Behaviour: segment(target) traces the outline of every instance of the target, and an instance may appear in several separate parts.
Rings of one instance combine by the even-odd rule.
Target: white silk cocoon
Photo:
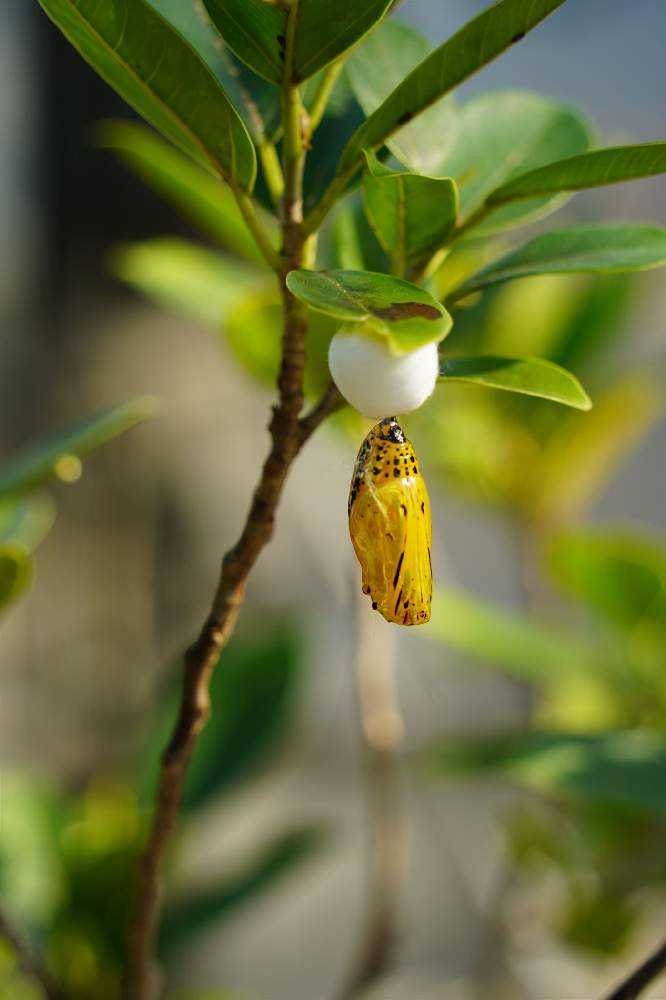
[[[344,398],[365,416],[374,419],[405,413],[418,408],[433,392],[438,374],[438,359],[437,344],[433,342],[398,357],[391,353],[386,339],[358,332],[358,327],[343,327],[335,334],[330,343],[328,360],[332,378]]]

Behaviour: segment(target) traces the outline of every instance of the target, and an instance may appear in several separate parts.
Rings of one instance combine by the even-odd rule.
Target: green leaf
[[[540,456],[539,461],[526,471],[525,482],[529,515],[545,524],[560,523],[580,516],[603,488],[620,464],[663,414],[665,404],[663,386],[644,375],[632,375],[619,379],[605,391],[596,393],[594,408],[582,419],[575,413],[559,421]]]
[[[577,676],[589,670],[594,659],[592,651],[582,644],[558,631],[536,624],[520,615],[487,602],[482,602],[460,590],[449,588],[439,588],[434,595],[431,621],[423,635],[439,640],[451,648],[489,667],[497,668],[517,678],[534,682],[548,682],[553,674]]]
[[[285,833],[270,843],[240,872],[226,877],[197,894],[173,903],[167,907],[160,930],[159,950],[167,959],[176,951],[189,943],[191,937],[203,932],[212,925],[235,915],[237,910],[262,892],[268,889],[279,879],[290,872],[320,847],[323,841],[323,830],[317,827],[305,827]]]
[[[560,533],[549,546],[548,565],[554,578],[564,590],[588,605],[603,618],[623,627],[633,628],[644,623],[666,628],[666,550],[663,539],[636,532],[617,532],[597,530],[579,530]]]
[[[20,498],[14,497],[0,501],[0,544],[19,545],[32,554],[52,528],[56,512],[54,503],[47,494],[34,494]]]
[[[123,121],[108,121],[101,124],[97,132],[97,143],[101,147],[112,151],[145,182],[169,202],[188,220],[215,239],[221,246],[231,249],[241,257],[264,266],[265,262],[242,217],[230,188],[183,156],[151,130],[141,125]],[[261,213],[261,221],[272,243],[277,244],[277,233],[274,221],[267,213]]]
[[[219,33],[213,24],[202,2],[184,2],[180,0],[146,0],[149,4],[183,36],[215,76],[226,94],[244,119],[246,126],[257,142],[261,141],[263,135],[276,127],[280,116],[280,95],[276,88],[254,74],[239,61],[228,47],[221,43]]]
[[[253,145],[244,124],[211,71],[177,32],[143,0],[40,0],[41,6],[83,57],[129,104],[168,138],[196,160],[245,191],[252,191],[256,172],[256,160]]]
[[[481,356],[476,357],[444,358],[440,365],[440,377],[447,381],[471,382],[493,388],[546,399],[582,410],[590,410],[592,403],[577,379],[569,372],[552,362],[537,358],[512,358]]]
[[[356,43],[383,17],[390,5],[391,0],[357,0],[353,3],[341,3],[337,0],[299,0],[297,24],[294,47],[294,78],[296,82],[306,79],[330,63]]]
[[[630,332],[630,316],[635,290],[635,280],[629,275],[620,276],[612,275],[585,282],[585,286],[573,299],[573,309],[568,310],[568,318],[559,324],[559,333],[550,347],[549,355],[551,359],[567,368],[578,370],[587,368],[591,372],[597,369],[617,347],[618,342]]]
[[[358,216],[354,205],[351,200],[347,200],[339,206],[333,219],[332,230],[332,255],[335,268],[345,270],[365,270],[366,263],[364,257],[362,240],[358,224]]]
[[[34,446],[4,465],[0,473],[0,496],[21,494],[33,490],[54,478],[70,481],[80,473],[78,460],[82,459],[117,436],[156,414],[158,405],[153,397],[141,397],[131,401],[103,411],[61,433],[53,435]]]
[[[301,669],[298,637],[289,624],[271,629],[252,641],[236,640],[226,648],[222,660],[213,674],[211,688],[212,716],[201,734],[188,774],[182,807],[188,813],[204,808],[216,798],[250,775],[275,752],[278,740],[283,734],[293,704]],[[172,729],[180,698],[180,674],[177,680],[169,694],[167,707],[158,715],[146,754],[147,765],[141,774],[142,794],[151,798],[155,785],[160,750]]]
[[[276,84],[281,84],[284,73],[284,52],[287,15],[279,5],[259,0],[204,0],[205,6],[211,18],[224,40],[242,61],[260,76]]]
[[[498,188],[487,199],[489,205],[501,204],[509,201],[565,191],[573,191],[616,183],[650,176],[666,172],[666,142],[655,142],[646,144],[600,149],[552,163],[521,175]]]
[[[0,615],[4,612],[7,607],[25,593],[29,587],[32,580],[32,562],[27,551],[22,545],[15,543],[0,543]]]
[[[463,223],[482,205],[488,195],[500,185],[526,171],[568,156],[583,153],[590,147],[591,135],[588,125],[576,110],[546,97],[525,91],[507,91],[484,94],[469,101],[457,109],[452,143],[437,166],[436,173],[454,177],[460,189],[460,216]],[[474,235],[492,233],[532,221],[557,210],[569,196],[559,193],[499,207],[473,228]]]
[[[376,150],[401,128],[520,39],[561,4],[564,0],[535,0],[527,5],[524,0],[500,0],[467,24],[451,38],[433,52],[411,72],[353,135],[344,150],[338,170],[342,176],[355,171],[363,149]]]
[[[232,101],[238,111],[242,112],[243,100],[240,73],[232,55],[220,42],[218,33],[212,24],[202,4],[194,3],[184,3],[180,0],[146,0],[147,3],[183,37],[215,76],[222,88]],[[246,123],[251,127],[253,122]]]
[[[621,805],[666,813],[666,741],[661,734],[637,730],[586,735],[567,733],[534,733],[498,740],[463,744],[447,743],[431,752],[429,759],[438,772],[446,772],[499,774],[513,783],[544,794],[579,800],[587,804],[598,803]]]
[[[661,266],[666,263],[666,228],[652,225],[651,224],[604,224],[570,227],[538,235],[526,244],[491,263],[466,281],[449,296],[449,301],[456,301],[491,285],[532,275],[578,272],[593,273],[614,273],[644,270]]]
[[[452,325],[451,318],[444,308],[426,291],[406,281],[383,274],[364,271],[317,271],[299,270],[290,272],[287,277],[287,286],[296,297],[314,309],[343,320],[365,323],[369,332],[378,334],[387,338],[394,353],[401,354],[427,343],[444,339]]]
[[[188,773],[183,802],[185,811],[197,810],[245,776],[266,759],[283,733],[292,707],[301,670],[300,652],[297,638],[292,629],[285,626],[258,640],[236,649],[236,656],[229,657],[230,647],[226,650],[220,667],[215,671],[211,685],[211,697],[214,708],[213,717],[202,733]]]
[[[204,325],[225,339],[234,357],[253,377],[274,386],[279,367],[282,314],[273,281],[219,254],[187,241],[173,238],[157,238],[115,247],[110,260],[112,269],[118,277],[164,308],[182,315],[187,319]],[[328,380],[327,350],[336,325],[329,317],[321,315],[312,319],[305,336],[306,360],[304,383],[307,396],[319,394]]]
[[[345,69],[354,94],[366,115],[371,115],[412,70],[432,52],[429,42],[414,30],[392,19],[387,19],[352,52]],[[449,174],[447,170],[442,168],[443,159],[456,134],[457,123],[452,99],[438,101],[415,120],[401,128],[398,134],[388,140],[387,146],[400,161],[416,172],[429,175]]]
[[[166,308],[182,314],[188,318],[220,329],[225,317],[243,296],[264,286],[264,279],[255,271],[194,243],[174,238],[157,238],[115,247],[110,258],[111,268],[119,278],[142,292]]]
[[[299,0],[296,21],[293,48],[293,82],[297,83],[307,79],[334,60],[363,37],[384,14],[391,0],[360,0],[352,5],[341,5],[335,0]],[[284,76],[288,14],[282,6],[261,0],[204,0],[207,9],[224,40],[243,62],[262,77],[278,85],[282,83]]]
[[[399,270],[404,270],[406,261],[422,259],[431,255],[442,245],[457,223],[458,194],[455,182],[449,178],[431,178],[412,173],[396,172],[385,168],[373,154],[366,154],[366,167],[363,183],[365,211],[369,221],[379,241],[386,251],[393,256]]]

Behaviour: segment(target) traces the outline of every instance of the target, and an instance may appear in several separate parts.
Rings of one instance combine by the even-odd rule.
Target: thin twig
[[[619,985],[606,996],[603,1000],[633,1000],[637,997],[657,979],[666,972],[666,940]]]
[[[329,65],[322,76],[309,111],[308,134],[308,139],[310,139],[321,122],[325,113],[331,95],[345,62],[344,58],[340,58]]]
[[[394,671],[395,637],[393,630],[371,611],[366,598],[359,596],[358,645],[356,668],[364,747],[366,789],[372,828],[369,889],[363,937],[354,968],[339,996],[339,1000],[351,1000],[386,972],[397,940],[400,898],[406,874],[408,843],[408,825],[403,805],[400,784],[400,760],[404,735],[404,726],[396,694]]]
[[[290,81],[296,2],[290,8],[290,25],[287,36],[283,100],[285,129],[284,154],[285,192],[283,202],[283,245],[278,276],[283,300],[284,321],[281,365],[278,380],[279,399],[270,423],[271,445],[240,538],[223,559],[220,578],[209,614],[196,641],[185,653],[183,685],[178,719],[162,760],[153,818],[140,869],[135,909],[130,929],[124,984],[125,1000],[153,1000],[158,979],[153,958],[154,944],[161,912],[165,862],[177,822],[188,765],[200,732],[210,715],[210,679],[221,652],[231,636],[244,597],[248,575],[273,533],[275,514],[290,466],[305,439],[299,417],[303,403],[304,339],[306,323],[303,307],[288,291],[285,280],[288,271],[301,265],[303,247],[302,220],[302,181],[304,154],[302,142],[299,91]],[[241,198],[241,207],[247,209],[252,220],[251,201]],[[262,233],[252,230],[259,243]],[[311,418],[312,430],[318,423]]]
[[[268,265],[279,274],[283,262],[281,257],[273,246],[267,232],[257,214],[253,201],[245,192],[233,186],[232,190],[240,212],[257,245]]]
[[[64,1000],[64,995],[57,985],[39,957],[35,955],[33,951],[19,933],[5,912],[0,909],[0,936],[4,937],[11,945],[16,955],[21,970],[37,982],[41,986],[47,1000]]]
[[[302,445],[326,418],[345,406],[346,402],[333,382],[330,382],[322,398],[310,412],[300,419],[299,424]]]

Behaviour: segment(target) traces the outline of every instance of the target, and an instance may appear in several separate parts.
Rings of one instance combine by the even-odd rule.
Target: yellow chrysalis
[[[430,620],[432,589],[431,549],[432,531],[429,498],[413,447],[395,418],[386,418],[373,427],[361,445],[353,472],[348,505],[351,541],[362,569],[362,590],[371,597],[373,606],[388,621],[403,625],[422,624]]]

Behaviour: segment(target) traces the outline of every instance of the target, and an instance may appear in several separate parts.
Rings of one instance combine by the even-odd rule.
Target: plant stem
[[[261,140],[259,147],[259,153],[265,180],[274,206],[278,208],[284,193],[284,179],[280,162],[274,143],[264,136]]]
[[[283,204],[283,219],[285,244],[282,250],[286,259],[290,257],[290,244],[297,233],[301,245],[303,240],[302,227],[303,215],[302,192],[304,161],[305,157],[302,128],[304,114],[299,89],[292,81],[293,54],[296,24],[298,13],[298,0],[291,0],[286,31],[285,54],[285,71],[282,95],[283,150],[285,185]]]
[[[209,614],[197,639],[185,653],[183,683],[179,715],[169,742],[163,754],[153,817],[140,867],[136,903],[130,930],[124,981],[125,1000],[149,1000],[155,995],[157,977],[152,954],[161,911],[165,863],[178,817],[188,765],[199,735],[210,714],[210,679],[221,653],[233,631],[244,596],[248,575],[273,533],[275,515],[289,469],[305,439],[337,403],[330,397],[301,421],[299,417],[303,402],[304,337],[307,323],[302,305],[289,293],[285,281],[288,271],[301,265],[303,246],[302,221],[302,180],[304,160],[298,87],[291,83],[291,58],[297,4],[290,7],[283,99],[285,140],[284,147],[283,250],[279,257],[267,241],[248,195],[236,191],[239,206],[265,257],[278,272],[284,315],[281,364],[278,379],[279,398],[269,426],[271,445],[239,539],[223,558],[219,581]]]
[[[40,985],[47,1000],[64,1000],[64,994],[57,985],[40,959],[34,954],[12,923],[4,911],[0,910],[0,936],[4,937],[11,945],[16,955],[21,970],[33,979]]]
[[[345,406],[346,402],[333,382],[331,381],[318,404],[299,421],[300,427],[301,443],[305,443],[314,431],[327,417]]]
[[[272,245],[268,236],[258,216],[252,199],[244,192],[236,188],[232,188],[239,209],[248,228],[252,234],[258,247],[269,266],[278,273],[282,266],[282,260],[276,249]]]
[[[604,1000],[633,1000],[637,997],[659,977],[666,972],[666,940],[619,985],[606,996]]]
[[[338,59],[327,67],[318,86],[309,114],[308,133],[308,139],[310,139],[320,123],[323,117],[332,92],[344,65],[344,59]]]
[[[359,597],[358,642],[356,670],[363,736],[366,790],[372,826],[370,885],[362,944],[352,973],[340,994],[339,1000],[350,1000],[386,972],[396,941],[400,896],[406,873],[408,841],[408,826],[403,807],[400,784],[400,757],[403,744],[404,726],[396,694],[394,673],[395,651],[395,634],[369,609],[366,597]]]
[[[183,684],[179,714],[174,731],[162,758],[154,815],[140,870],[137,898],[130,936],[125,977],[125,997],[129,1000],[147,1000],[154,996],[154,974],[151,968],[153,947],[161,910],[164,866],[178,816],[188,764],[200,733],[210,714],[210,680],[220,654],[232,634],[245,593],[247,578],[258,556],[272,536],[275,514],[289,468],[302,442],[298,417],[302,403],[303,340],[305,324],[300,307],[284,288],[283,356],[279,379],[280,398],[270,423],[271,446],[240,538],[223,559],[221,575],[210,612],[197,639],[185,654]]]

